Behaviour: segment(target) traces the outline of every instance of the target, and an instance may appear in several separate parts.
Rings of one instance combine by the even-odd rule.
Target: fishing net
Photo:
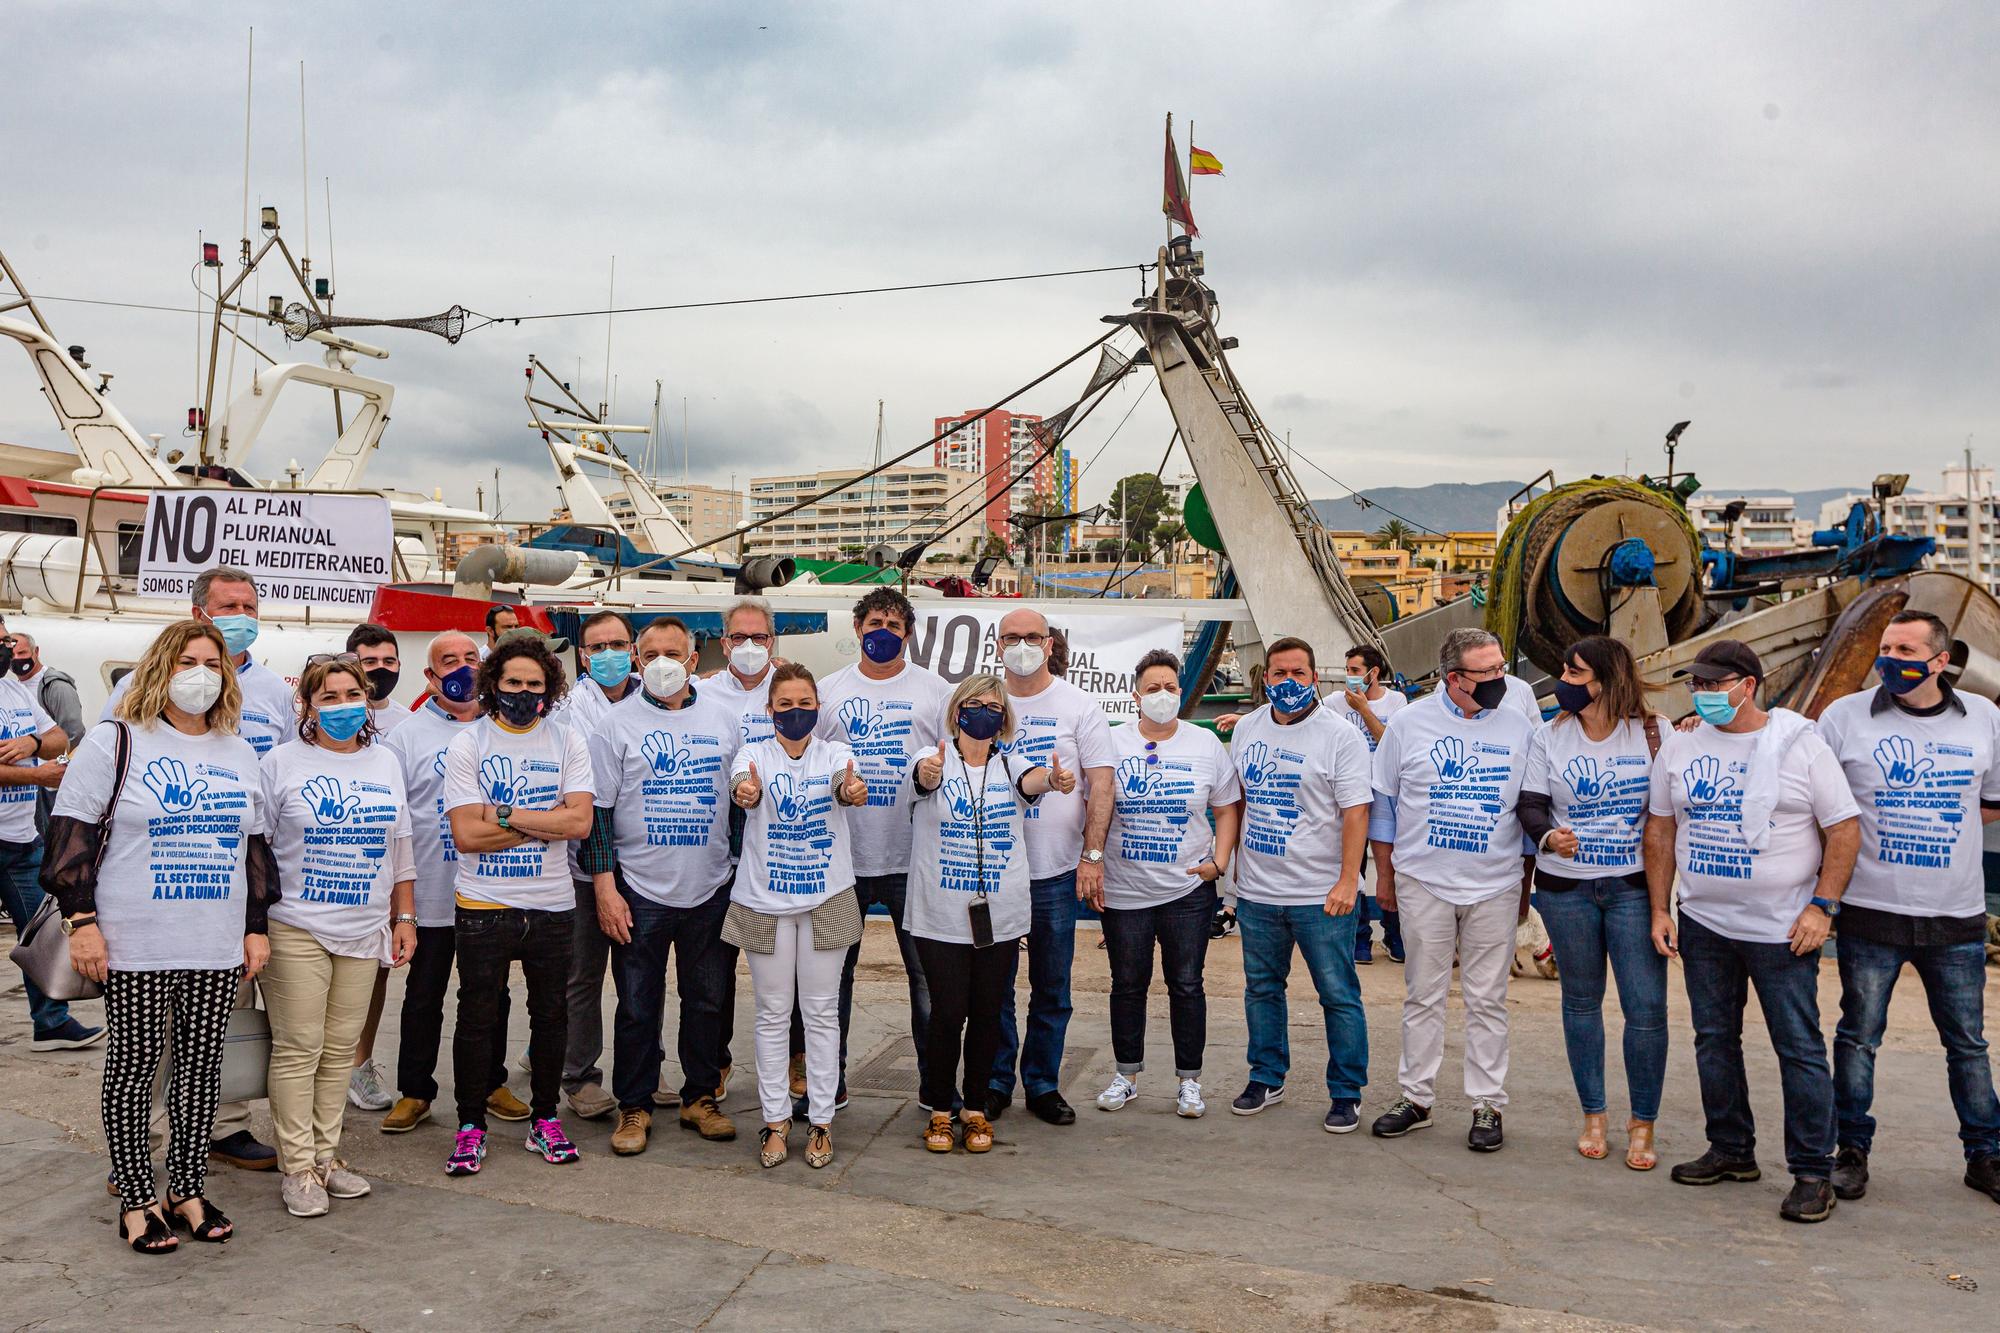
[[[301,341],[311,332],[349,327],[387,327],[407,329],[435,334],[453,345],[464,335],[468,310],[457,304],[446,311],[433,316],[403,319],[379,319],[321,314],[305,304],[295,302],[284,310],[284,335],[288,341]]]

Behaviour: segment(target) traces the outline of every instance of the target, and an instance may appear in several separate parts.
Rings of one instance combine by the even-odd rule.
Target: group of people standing
[[[1740,1031],[1749,987],[1756,986],[1784,1073],[1788,1219],[1814,1222],[1866,1188],[1874,1054],[1899,966],[1915,963],[1946,1046],[1971,1186],[2000,1199],[2000,1122],[1982,1032],[1980,822],[2000,815],[2000,708],[1950,689],[1945,626],[1920,612],[1898,615],[1883,637],[1879,688],[1836,703],[1818,723],[1755,703],[1763,668],[1745,644],[1713,643],[1690,665],[1698,723],[1679,732],[1656,716],[1623,644],[1590,638],[1570,648],[1547,724],[1490,634],[1459,630],[1442,646],[1439,690],[1403,707],[1370,649],[1349,652],[1343,689],[1322,700],[1314,646],[1290,637],[1266,645],[1261,707],[1233,722],[1233,748],[1183,718],[1180,662],[1156,650],[1131,675],[1138,721],[1112,729],[1095,701],[1050,669],[1063,644],[1039,612],[1019,608],[996,626],[1002,669],[951,685],[907,656],[916,612],[898,591],[874,588],[854,608],[859,660],[824,679],[781,659],[769,603],[745,597],[723,616],[723,670],[697,677],[697,636],[683,620],[600,611],[583,622],[575,683],[541,634],[489,624],[488,642],[449,632],[429,643],[419,708],[389,704],[400,673],[392,634],[362,625],[342,653],[314,657],[294,689],[252,660],[257,590],[243,571],[217,568],[196,583],[194,617],[164,629],[61,774],[41,879],[60,901],[74,968],[104,985],[109,1036],[102,1105],[123,1239],[149,1254],[234,1233],[205,1191],[208,1156],[280,1169],[286,1208],[308,1218],[370,1190],[340,1153],[344,1104],[380,1081],[370,1058],[388,970],[407,966],[394,1099],[380,1129],[406,1133],[431,1119],[449,976],[458,971],[450,1175],[482,1170],[491,1119],[529,1121],[525,1147],[553,1165],[578,1159],[559,1115],[615,1116],[614,1153],[643,1153],[661,1107],[704,1140],[726,1142],[738,952],[752,979],[759,1162],[782,1164],[801,1118],[808,1166],[831,1162],[864,912],[890,913],[906,970],[927,1149],[985,1153],[1018,1085],[1041,1121],[1075,1123],[1060,1086],[1079,902],[1102,915],[1115,1073],[1095,1105],[1114,1113],[1139,1097],[1155,958],[1167,985],[1177,1115],[1204,1115],[1205,961],[1220,880],[1234,879],[1244,962],[1249,1079],[1229,1109],[1250,1116],[1282,1102],[1289,1072],[1286,984],[1295,948],[1306,962],[1327,1026],[1327,1132],[1356,1130],[1370,1057],[1359,983],[1367,859],[1391,954],[1406,963],[1398,1097],[1371,1130],[1395,1138],[1431,1125],[1453,968],[1464,996],[1471,1149],[1500,1149],[1508,1056],[1506,993],[1515,929],[1533,891],[1556,948],[1585,1158],[1607,1156],[1604,991],[1619,988],[1630,1112],[1625,1164],[1649,1170],[1666,1062],[1667,957],[1684,960],[1710,1150],[1671,1173],[1687,1185],[1758,1178]],[[270,1014],[272,1150],[219,1112],[223,1035],[255,978]],[[1842,1015],[1830,1068],[1817,1022],[1818,951],[1842,908]],[[527,984],[529,1101],[507,1091],[508,977],[518,963]],[[679,1087],[662,1084],[669,959],[678,1003]],[[608,1092],[598,998],[609,970],[617,997]],[[154,1189],[155,1103],[164,1101],[169,1193]],[[1013,998],[1023,953],[1031,992],[1022,1023]]]

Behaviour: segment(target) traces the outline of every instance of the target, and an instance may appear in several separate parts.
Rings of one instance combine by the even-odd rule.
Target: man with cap
[[[1823,1221],[1833,1212],[1834,1114],[1832,1078],[1819,1021],[1817,991],[1820,956],[1861,845],[1858,812],[1839,760],[1801,714],[1757,704],[1765,670],[1755,652],[1741,641],[1721,640],[1707,645],[1681,674],[1691,679],[1698,726],[1667,737],[1654,763],[1644,847],[1656,949],[1683,959],[1709,1150],[1670,1172],[1677,1183],[1699,1185],[1758,1180],[1754,1126],[1742,1048],[1742,1025],[1749,987],[1755,987],[1781,1070],[1787,1164],[1795,1183],[1780,1208],[1781,1218],[1804,1223]],[[1669,904],[1677,875],[1681,889],[1678,925]]]
[[[1818,719],[1817,731],[1839,760],[1859,805],[1860,854],[1841,906],[1837,960],[1843,989],[1833,1054],[1837,1153],[1831,1182],[1839,1199],[1860,1199],[1866,1191],[1875,1122],[1871,1114],[1876,1052],[1883,1037],[1891,994],[1906,963],[1915,969],[1945,1052],[1948,1081],[1966,1161],[1965,1184],[2000,1202],[2000,1108],[1982,1029],[1986,981],[1981,825],[2000,819],[2000,710],[1988,699],[1955,691],[1944,673],[1950,661],[1951,635],[1944,621],[1926,611],[1905,611],[1893,616],[1881,635],[1876,668],[1881,684],[1832,702]]]

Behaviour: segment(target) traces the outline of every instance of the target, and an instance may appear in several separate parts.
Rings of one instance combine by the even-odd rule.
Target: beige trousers
[[[365,1022],[380,960],[330,954],[309,931],[274,921],[269,928],[271,956],[260,982],[273,1036],[267,1088],[281,1172],[292,1175],[337,1156],[353,1056]]]

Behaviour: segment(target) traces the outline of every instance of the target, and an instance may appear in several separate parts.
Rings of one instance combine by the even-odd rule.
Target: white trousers
[[[752,979],[756,1011],[756,1058],[761,1112],[768,1125],[790,1120],[793,1106],[789,1085],[790,1026],[795,997],[803,1020],[810,1122],[826,1126],[833,1120],[840,1070],[839,991],[846,949],[815,950],[809,912],[777,918],[775,951],[768,955],[745,951]]]
[[[1468,1098],[1501,1109],[1507,1101],[1504,1085],[1508,1067],[1508,1019],[1506,1000],[1519,908],[1519,892],[1514,888],[1466,907],[1444,901],[1412,877],[1396,873],[1396,895],[1406,953],[1402,1037],[1399,1079],[1403,1096],[1422,1107],[1434,1106],[1436,1080],[1443,1059],[1447,998],[1456,956],[1465,1014],[1464,1088]]]

